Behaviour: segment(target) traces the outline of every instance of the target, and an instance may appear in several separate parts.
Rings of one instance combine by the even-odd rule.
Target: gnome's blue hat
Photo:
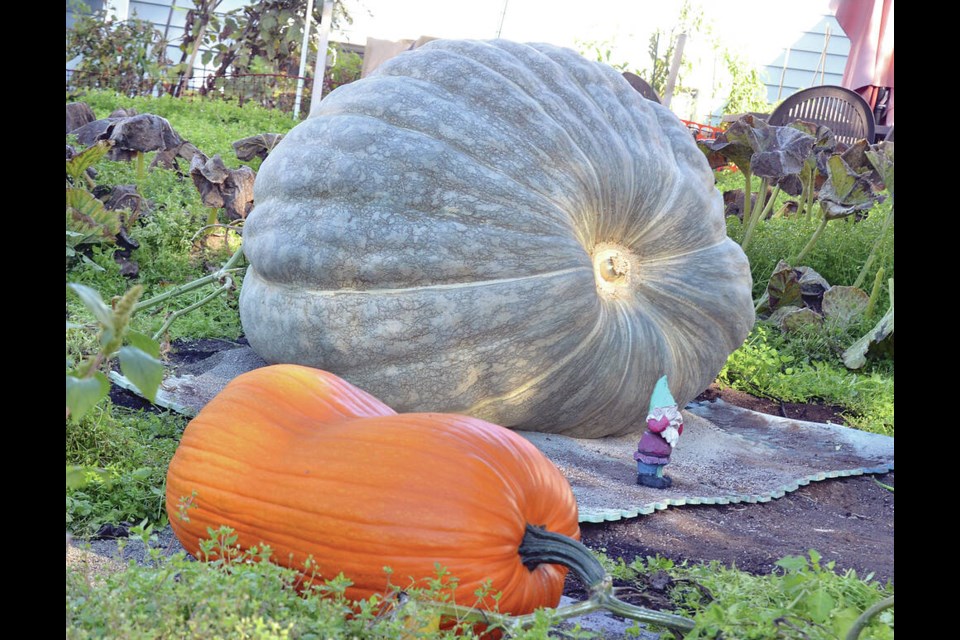
[[[676,406],[677,404],[670,391],[668,385],[667,376],[663,375],[657,382],[652,393],[648,413],[652,413],[654,409],[659,407]]]

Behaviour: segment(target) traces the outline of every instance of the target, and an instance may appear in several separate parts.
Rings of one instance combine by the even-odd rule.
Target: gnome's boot
[[[661,476],[649,474],[638,474],[637,479],[637,484],[643,486],[660,489],[669,488],[672,484],[672,479],[667,476]]]

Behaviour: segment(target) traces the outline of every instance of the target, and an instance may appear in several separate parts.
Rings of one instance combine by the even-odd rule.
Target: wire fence
[[[192,77],[185,82],[177,77],[163,78],[154,78],[132,74],[110,75],[66,69],[66,92],[71,93],[92,89],[112,90],[128,96],[149,96],[172,95],[183,97],[201,97],[235,102],[241,106],[250,103],[267,108],[293,112],[298,80],[303,80],[301,112],[308,110],[314,78],[275,74],[231,74],[215,79],[208,77]]]

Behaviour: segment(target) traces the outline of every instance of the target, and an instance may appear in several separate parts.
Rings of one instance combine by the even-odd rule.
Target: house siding
[[[785,48],[778,57],[762,68],[769,102],[777,103],[801,89],[822,85],[840,85],[850,49],[850,42],[833,15],[825,15],[818,23],[804,32],[789,48]],[[825,42],[826,48],[825,62],[821,65]],[[829,42],[825,39],[829,29]]]

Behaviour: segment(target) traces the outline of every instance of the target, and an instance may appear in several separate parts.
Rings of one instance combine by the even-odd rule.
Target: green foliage
[[[234,232],[226,239],[199,234],[209,215],[191,181],[176,172],[157,168],[138,180],[133,163],[104,161],[98,163],[98,181],[104,184],[136,183],[140,193],[152,203],[152,210],[131,227],[129,235],[141,245],[130,256],[141,265],[137,280],[144,286],[143,300],[166,293],[173,287],[208,275],[210,270],[223,263],[237,247],[238,238]],[[222,153],[228,166],[240,166],[231,146],[234,140],[266,131],[286,132],[296,124],[287,115],[250,105],[241,108],[224,102],[177,99],[166,96],[159,98],[128,98],[109,92],[90,92],[83,98],[101,118],[118,108],[132,108],[166,117],[180,134],[202,149]],[[234,339],[241,334],[236,295],[220,297],[177,321],[169,330],[168,339],[214,337]],[[90,252],[90,263],[76,265],[67,272],[69,280],[98,289],[105,297],[123,294],[128,285],[113,257],[114,247],[96,246]],[[135,317],[131,327],[147,335],[154,335],[170,313],[197,303],[211,292],[209,287],[191,291]],[[68,337],[68,353],[77,359],[95,346],[74,334]],[[90,315],[76,299],[69,299],[68,312],[76,322],[90,322]],[[259,168],[260,158],[249,164]]]
[[[212,63],[217,68],[207,80],[207,88],[212,90],[227,73],[242,73],[261,72],[297,75],[307,7],[307,0],[261,0],[226,13],[216,26],[220,28],[210,54],[203,60],[204,64]],[[330,26],[334,29],[346,22],[351,23],[352,19],[342,2],[335,2]],[[313,8],[312,19],[314,26],[321,23],[323,3],[316,3]],[[317,31],[313,30],[310,45],[315,51],[317,45],[316,38]],[[266,68],[255,69],[258,64],[265,64]]]
[[[317,578],[315,583],[301,594],[302,578],[298,572],[269,562],[273,550],[264,545],[240,552],[234,545],[236,533],[228,527],[209,531],[210,538],[200,543],[211,562],[189,562],[182,552],[165,559],[150,525],[131,530],[148,549],[148,567],[131,563],[124,572],[97,578],[86,573],[82,565],[67,569],[66,590],[67,638],[123,637],[128,638],[416,638],[478,638],[469,624],[460,624],[449,630],[437,629],[438,617],[429,603],[444,600],[443,588],[453,580],[438,566],[437,577],[427,589],[394,589],[388,594],[353,603],[343,595],[351,583],[343,575],[322,579],[314,573],[315,565],[307,564],[306,573]],[[547,638],[547,624],[517,636],[523,638]]]
[[[332,47],[334,54],[334,63],[327,69],[324,80],[324,96],[334,89],[340,86],[360,79],[362,69],[363,59],[359,54],[343,49]]]
[[[110,150],[112,143],[105,141],[100,141],[67,159],[65,168],[68,179],[66,183],[66,257],[69,265],[72,258],[79,256],[79,260],[89,265],[95,265],[84,253],[77,249],[84,245],[103,244],[112,244],[121,230],[123,222],[120,211],[107,210],[104,205],[87,187],[93,188],[94,182],[86,172],[104,158]]]
[[[742,346],[730,356],[717,378],[718,382],[757,395],[789,402],[806,402],[820,400],[845,407],[844,416],[851,425],[866,431],[894,435],[894,390],[892,361],[883,360],[855,373],[844,367],[836,353],[836,345],[841,340],[827,329],[819,331],[799,331],[785,338],[777,328],[758,322]],[[854,330],[846,330],[842,339],[847,341]]]
[[[112,243],[121,226],[120,213],[116,211],[109,211],[104,207],[103,202],[98,199],[90,192],[85,189],[68,187],[66,191],[66,258],[77,256],[77,248],[83,245],[98,243]]]
[[[165,523],[164,492],[166,471],[187,420],[172,413],[160,415],[124,409],[107,402],[97,406],[66,431],[66,463],[84,477],[82,485],[66,489],[66,521],[68,530],[77,535],[93,534],[104,524],[117,524],[123,521],[138,522],[145,518],[152,522]]]
[[[579,52],[584,56],[606,64],[621,72],[634,70],[629,62],[618,62],[613,59],[612,43],[608,40],[583,40],[577,42]]]
[[[105,157],[110,150],[111,146],[109,141],[101,140],[66,161],[66,173],[71,178],[74,183],[79,181],[87,170]]]
[[[870,182],[847,164],[839,154],[828,157],[827,164],[827,170],[828,178],[820,190],[818,198],[827,219],[836,219],[848,216],[856,212],[870,209],[878,200],[877,196],[873,193]]]
[[[672,597],[677,606],[676,613],[695,617],[696,628],[684,637],[690,640],[709,638],[827,640],[844,637],[859,615],[872,605],[893,594],[893,584],[880,585],[869,575],[861,579],[852,569],[842,574],[836,573],[834,562],[821,563],[821,555],[812,549],[807,556],[787,556],[776,563],[780,570],[765,576],[754,576],[713,562],[691,565],[685,562],[679,564],[662,557],[637,558],[628,564],[623,560],[602,559],[608,570],[621,580],[640,582],[645,577],[664,571],[673,581]],[[860,637],[880,640],[894,638],[892,608],[873,619]]]
[[[134,383],[147,398],[154,399],[163,376],[163,364],[158,360],[159,346],[146,336],[130,330],[130,320],[143,290],[142,285],[136,285],[116,301],[112,308],[105,304],[96,290],[81,284],[69,283],[68,287],[78,298],[95,320],[94,330],[98,336],[99,349],[92,355],[75,364],[69,362],[66,377],[66,394],[67,410],[71,419],[77,421],[107,395],[109,388],[105,372],[112,358],[117,357],[124,376]],[[68,325],[67,330],[83,329],[79,324]]]
[[[166,57],[166,42],[163,38],[163,34],[148,21],[135,18],[124,21],[113,21],[105,9],[92,14],[76,14],[76,21],[66,33],[66,62],[82,55],[70,82],[73,86],[91,89],[100,88],[111,88],[128,95],[150,95],[157,83],[165,80],[170,62]]]
[[[119,108],[133,108],[142,113],[152,113],[166,118],[183,139],[188,140],[210,157],[219,153],[229,168],[237,168],[240,164],[233,151],[232,141],[261,133],[286,133],[297,123],[286,113],[276,110],[266,109],[254,104],[247,104],[242,107],[232,103],[214,99],[159,97],[136,97],[128,98],[109,91],[89,91],[82,96],[82,100],[91,106],[98,118],[106,117],[113,110]],[[145,189],[140,189],[146,198],[154,199]],[[256,171],[260,166],[256,163],[249,163]],[[152,159],[153,154],[147,154],[147,160]]]
[[[724,62],[731,79],[729,84],[730,92],[723,110],[727,114],[733,114],[753,112],[766,113],[771,111],[772,106],[767,99],[767,90],[760,72],[743,57],[728,49],[723,49],[723,56]]]
[[[702,11],[691,4],[690,0],[685,0],[680,10],[672,28],[669,32],[658,29],[651,34],[648,45],[648,52],[650,59],[650,72],[644,75],[659,96],[664,96],[670,68],[674,56],[678,35],[683,34],[692,37],[701,36],[708,37],[711,30],[709,25],[705,25]],[[682,60],[675,84],[674,95],[688,93],[692,90],[684,85],[684,79],[692,70],[692,63],[687,55]]]
[[[852,217],[826,225],[816,245],[805,257],[802,264],[810,267],[819,273],[832,285],[851,285],[855,282],[875,243],[880,235],[891,204],[887,201],[873,207],[864,219],[855,221]],[[755,298],[761,295],[778,262],[798,253],[818,226],[819,220],[804,217],[778,217],[756,226],[752,242],[746,250],[751,266]],[[886,234],[878,248],[876,259],[868,275],[871,280],[879,269],[883,268],[888,277],[894,274],[894,234]],[[727,217],[728,235],[736,241],[743,236],[743,226],[735,216]],[[884,309],[888,300],[885,296],[877,304]]]

